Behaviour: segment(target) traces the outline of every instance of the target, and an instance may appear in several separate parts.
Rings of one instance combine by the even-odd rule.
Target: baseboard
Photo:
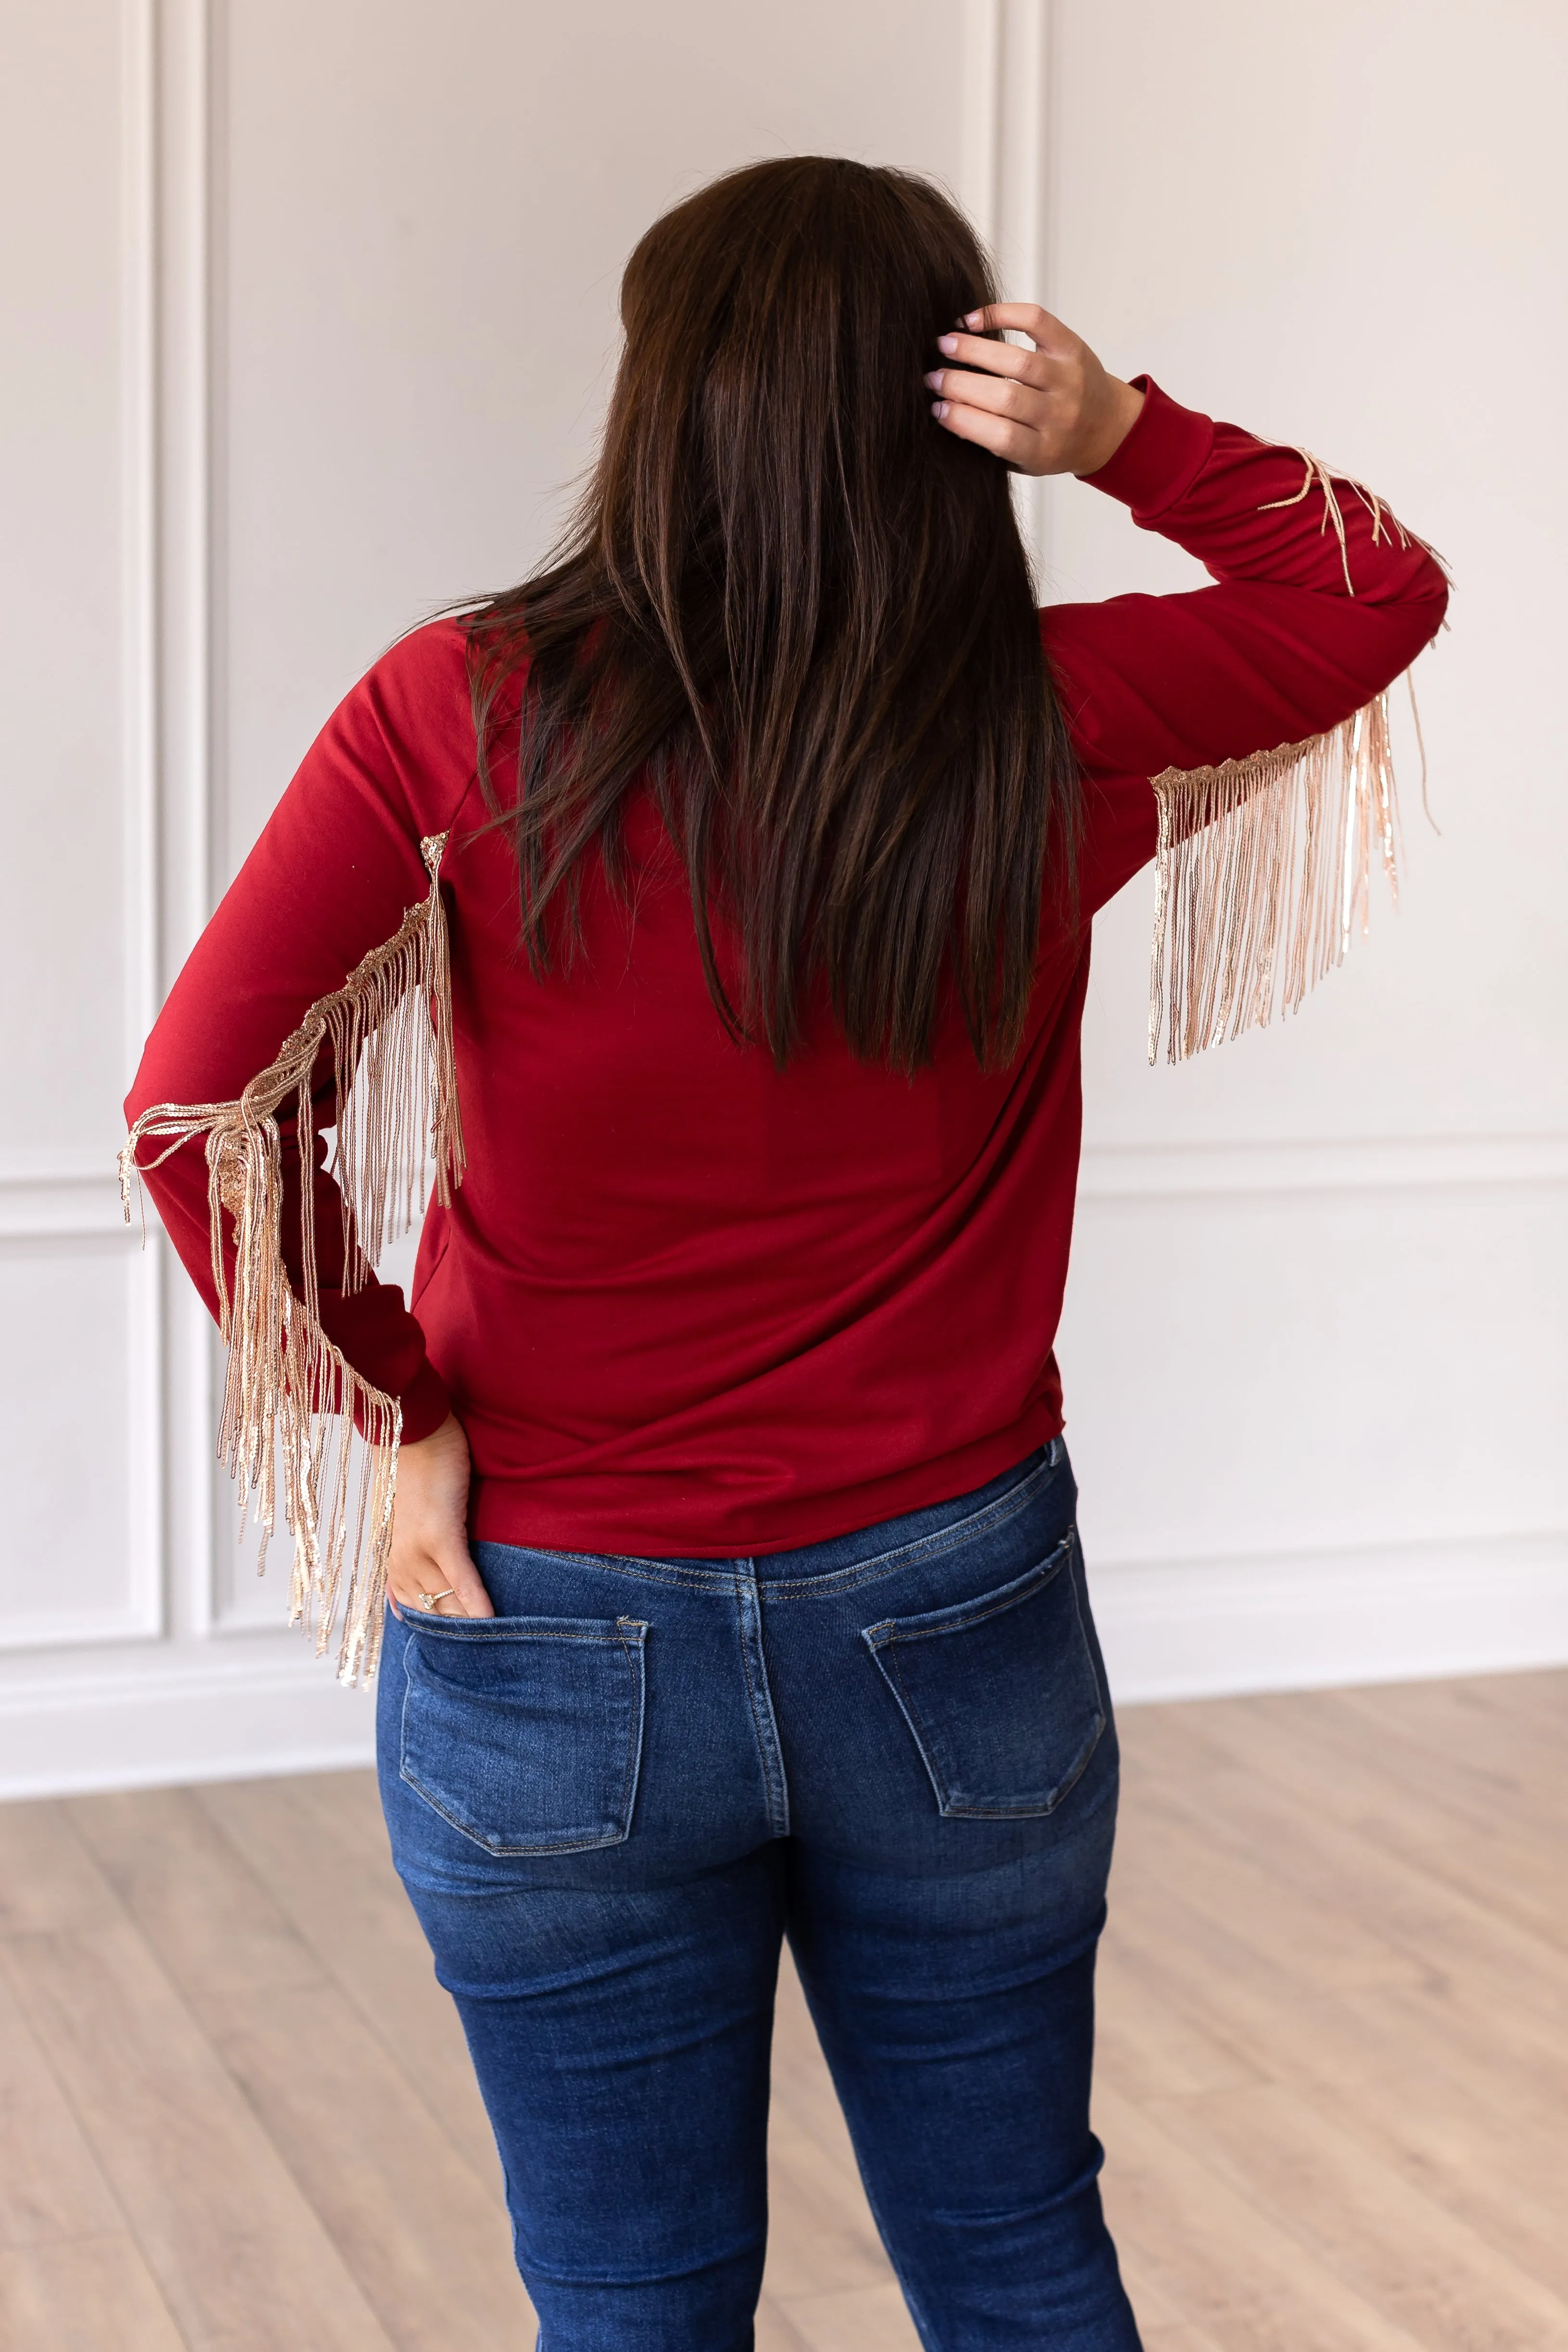
[[[374,1761],[374,1695],[338,1685],[330,1663],[304,1652],[297,1660],[264,1661],[197,1659],[141,1674],[72,1677],[10,1690],[0,1704],[0,1799],[35,1797],[360,1767]]]
[[[1090,1590],[1113,1694],[1123,1704],[1536,1668],[1568,1664],[1568,1533],[1554,1532],[1219,1559],[1090,1563]]]
[[[1120,1705],[1568,1664],[1568,1533],[1240,1558],[1092,1565],[1090,1588],[1114,1693]],[[374,1759],[374,1697],[337,1685],[329,1664],[304,1652],[295,1657],[146,1660],[144,1671],[71,1675],[13,1687],[0,1702],[0,1798],[20,1798],[367,1766]]]

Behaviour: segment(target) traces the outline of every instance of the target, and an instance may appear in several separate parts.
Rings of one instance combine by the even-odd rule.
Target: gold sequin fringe
[[[1278,1005],[1293,1012],[1312,985],[1343,959],[1355,931],[1367,929],[1372,869],[1381,863],[1396,905],[1398,820],[1385,698],[1381,695],[1331,732],[1215,767],[1167,771],[1152,780],[1158,805],[1156,903],[1151,979],[1149,1060],[1155,1062],[1163,1032],[1171,1063],[1269,1020]]]
[[[289,1620],[313,1633],[318,1655],[329,1647],[342,1607],[338,1677],[347,1685],[374,1679],[379,1654],[401,1422],[400,1405],[357,1374],[321,1328],[314,1231],[312,1091],[330,1051],[338,1129],[334,1169],[343,1195],[344,1290],[358,1289],[390,1234],[407,1230],[425,1204],[426,1161],[434,1158],[436,1199],[448,1204],[466,1167],[454,1070],[447,936],[437,877],[447,835],[420,842],[431,887],[390,940],[364,958],[341,989],[315,1002],[273,1062],[232,1102],[152,1107],[139,1118],[120,1154],[121,1188],[128,1220],[142,1139],[164,1142],[153,1168],[195,1135],[205,1136],[213,1271],[228,1360],[217,1449],[237,1483],[242,1520],[251,1496],[261,1531],[258,1572],[275,1524],[279,1474],[285,1521],[294,1541]],[[296,1120],[301,1170],[303,1296],[291,1290],[281,1253],[282,1165],[278,1114],[287,1107]],[[224,1265],[221,1215],[231,1216],[237,1255],[232,1295]],[[354,1475],[353,1436],[356,1421],[363,1441]]]

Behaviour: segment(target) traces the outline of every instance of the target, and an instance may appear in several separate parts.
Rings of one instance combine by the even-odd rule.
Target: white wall
[[[1085,1037],[1088,1155],[1062,1360],[1107,1640],[1126,1683],[1148,1693],[1434,1671],[1568,1656],[1568,1061],[1561,1040],[1568,959],[1561,911],[1568,842],[1561,688],[1568,465],[1554,421],[1568,354],[1562,290],[1568,255],[1556,110],[1568,79],[1568,14],[1552,0],[1060,0],[1055,13],[1047,138],[1050,299],[1123,372],[1145,367],[1178,396],[1323,453],[1378,486],[1446,555],[1457,580],[1450,630],[1416,669],[1439,839],[1423,821],[1415,744],[1402,726],[1407,885],[1397,920],[1374,906],[1373,932],[1292,1022],[1173,1070],[1143,1064],[1149,885],[1138,881],[1100,920]],[[1198,569],[1068,483],[1047,494],[1047,587],[1066,596],[1184,584]]]
[[[624,253],[657,209],[730,162],[800,148],[847,152],[934,171],[964,190],[1020,292],[1038,288],[1122,370],[1149,366],[1178,394],[1322,448],[1388,488],[1458,572],[1455,630],[1423,672],[1441,844],[1407,816],[1408,900],[1291,1026],[1172,1074],[1142,1063],[1147,880],[1102,919],[1088,1028],[1089,1147],[1063,1360],[1100,1611],[1127,1696],[1568,1656],[1568,1516],[1562,1484],[1564,1101],[1553,1020],[1563,978],[1550,911],[1564,845],[1548,568],[1565,520],[1550,397],[1562,374],[1563,226],[1549,176],[1563,38],[1555,7],[1319,3],[1310,16],[1283,1],[800,0],[787,12],[728,0],[604,1],[578,12],[494,0],[438,11],[414,0],[54,0],[5,12],[0,160],[12,236],[0,255],[4,397],[6,913],[0,1135],[0,1789],[40,1789],[360,1759],[370,1712],[281,1630],[282,1574],[256,1585],[210,1462],[212,1344],[159,1239],[123,1234],[110,1175],[121,1093],[160,994],[327,709],[393,634],[441,600],[525,572],[593,444]],[[1089,494],[1067,484],[1025,501],[1053,593],[1095,594],[1185,576]]]

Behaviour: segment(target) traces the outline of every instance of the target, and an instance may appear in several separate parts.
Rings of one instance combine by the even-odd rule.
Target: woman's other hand
[[[932,411],[944,429],[989,449],[1009,466],[1028,475],[1090,474],[1107,463],[1133,425],[1142,405],[1143,394],[1108,373],[1082,340],[1037,304],[998,303],[968,314],[963,324],[976,332],[953,331],[938,338],[941,352],[951,363],[926,374],[925,383],[936,395]],[[984,339],[984,330],[1017,329],[1032,340],[1034,351]]]
[[[403,1445],[399,1451],[388,1588],[399,1611],[416,1617],[430,1613],[490,1617],[495,1611],[468,1549],[466,1531],[470,1455],[460,1423],[450,1414],[441,1427],[422,1440]],[[426,1604],[426,1596],[437,1596],[433,1612]]]

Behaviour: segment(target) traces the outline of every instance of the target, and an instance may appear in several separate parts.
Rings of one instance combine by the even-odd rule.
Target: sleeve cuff
[[[449,1394],[436,1370],[426,1360],[411,1387],[400,1398],[403,1414],[402,1443],[415,1443],[431,1434],[442,1425],[452,1411]]]
[[[1129,507],[1135,520],[1143,523],[1164,512],[1183,497],[1207,462],[1215,432],[1212,419],[1169,398],[1147,374],[1131,380],[1145,395],[1139,417],[1110,459],[1097,472],[1079,478]]]
[[[426,1360],[410,1386],[397,1394],[402,1410],[401,1443],[412,1444],[434,1433],[444,1423],[452,1411],[449,1394],[439,1376]],[[355,1424],[363,1435],[361,1415],[356,1409]]]

